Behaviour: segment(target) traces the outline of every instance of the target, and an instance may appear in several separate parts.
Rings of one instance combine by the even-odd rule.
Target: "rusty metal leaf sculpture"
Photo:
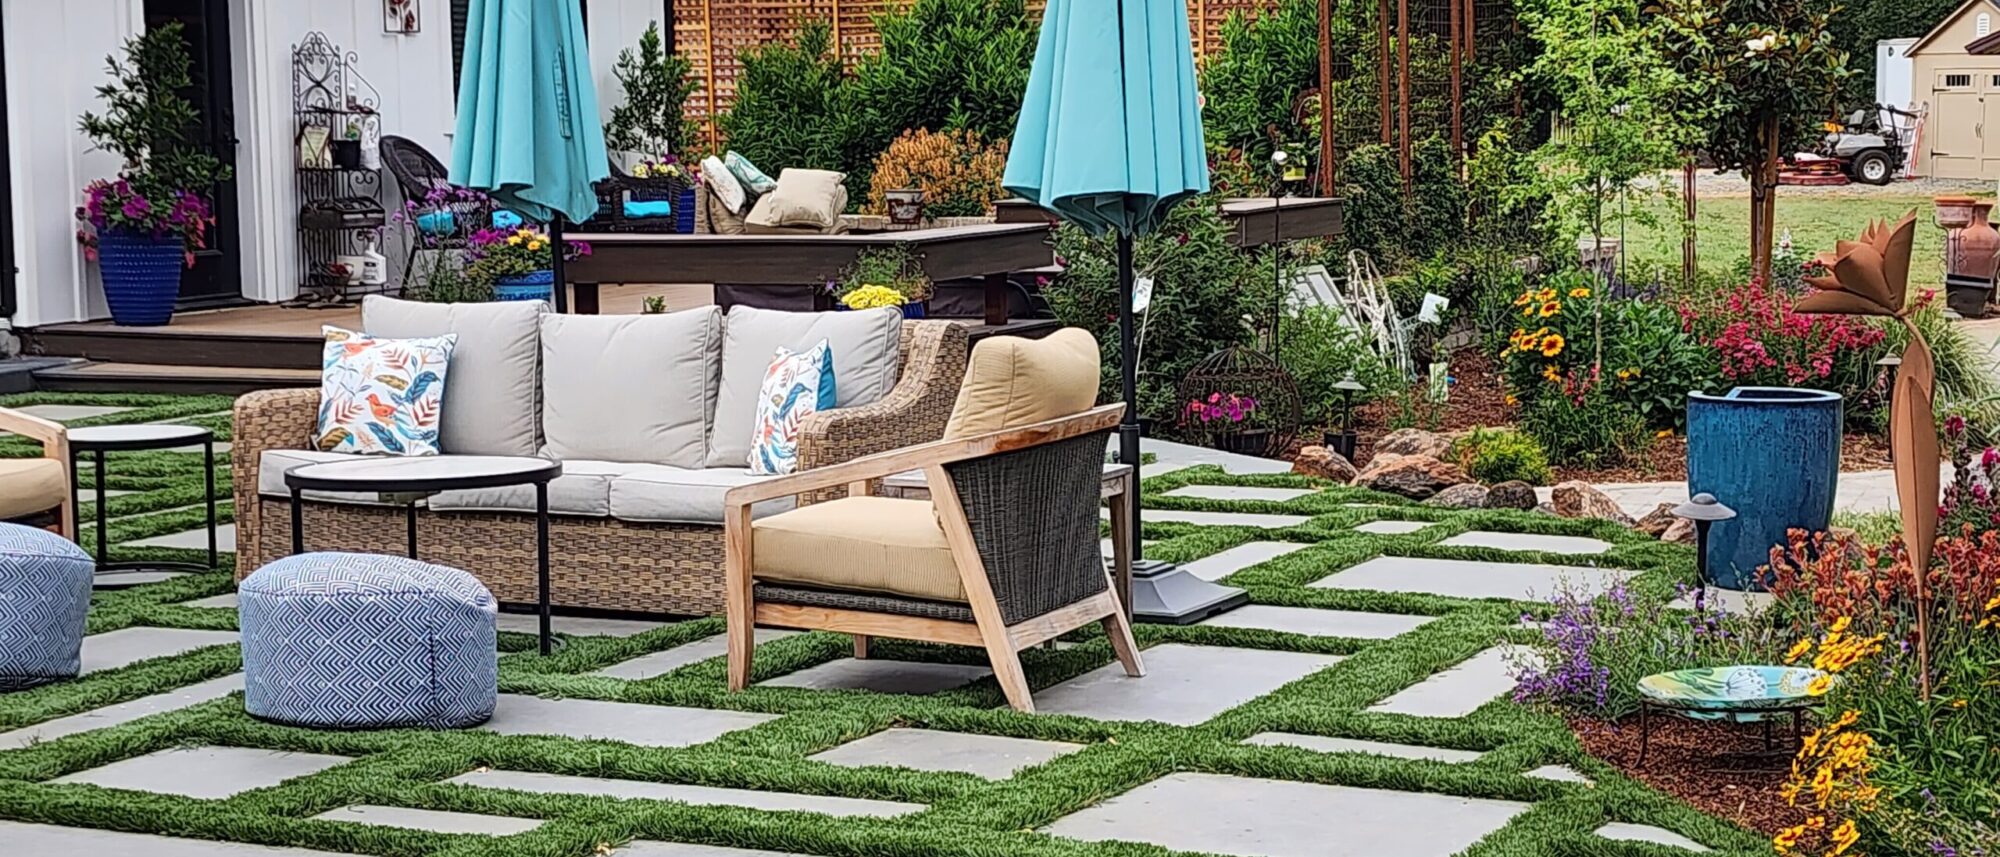
[[[1921,693],[1927,698],[1930,692],[1928,647],[1930,603],[1927,579],[1938,526],[1941,457],[1934,412],[1935,366],[1930,347],[1910,317],[1907,287],[1916,216],[1914,209],[1893,226],[1872,221],[1855,242],[1839,241],[1834,252],[1817,257],[1829,273],[1806,279],[1816,291],[1797,302],[1798,312],[1895,317],[1910,335],[1891,396],[1890,443],[1905,546],[1913,574]]]

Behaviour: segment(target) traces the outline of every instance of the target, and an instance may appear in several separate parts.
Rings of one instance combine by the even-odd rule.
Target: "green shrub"
[[[1279,361],[1293,377],[1301,398],[1302,412],[1306,425],[1333,426],[1340,418],[1343,394],[1332,387],[1350,373],[1367,389],[1351,394],[1354,408],[1382,397],[1399,384],[1392,372],[1337,311],[1326,307],[1308,305],[1282,319]]]
[[[1650,428],[1679,430],[1685,427],[1687,394],[1691,391],[1717,392],[1722,381],[1720,366],[1714,350],[1686,331],[1677,310],[1664,304],[1638,301],[1615,301],[1607,307],[1605,367],[1611,398],[1632,408]]]
[[[1196,197],[1176,207],[1157,231],[1135,243],[1135,271],[1154,280],[1153,298],[1144,320],[1145,334],[1138,370],[1140,413],[1163,420],[1177,419],[1179,411],[1177,388],[1182,377],[1202,358],[1231,345],[1249,344],[1253,335],[1244,320],[1269,316],[1270,282],[1253,276],[1249,255],[1229,242],[1230,229],[1223,224],[1212,197]],[[1065,222],[1055,232],[1055,251],[1066,270],[1045,285],[1044,293],[1057,317],[1066,325],[1084,328],[1096,334],[1103,353],[1102,401],[1116,401],[1120,394],[1117,275],[1114,237],[1092,236]]]
[[[1468,474],[1478,481],[1489,485],[1509,481],[1521,481],[1536,485],[1548,484],[1552,480],[1553,474],[1541,444],[1527,434],[1512,429],[1480,427],[1474,429],[1454,443],[1452,451]]]
[[[1410,227],[1396,152],[1386,145],[1371,144],[1356,148],[1348,154],[1341,173],[1343,204],[1343,231],[1349,247],[1368,253],[1385,270],[1392,270],[1405,255]]]
[[[653,21],[641,36],[636,56],[630,48],[620,51],[613,72],[624,92],[624,103],[613,107],[610,120],[605,127],[605,141],[610,149],[645,153],[655,157],[668,153],[685,157],[689,137],[684,114],[685,102],[699,84],[691,74],[691,61],[685,57],[665,50],[658,23]]]
[[[773,175],[788,167],[851,171],[856,164],[864,164],[876,154],[866,148],[856,89],[833,50],[831,27],[824,19],[808,20],[792,42],[771,42],[741,52],[736,101],[730,111],[719,118],[719,124],[731,147]],[[867,186],[863,182],[850,184],[853,189]]]
[[[1540,442],[1552,464],[1591,467],[1616,464],[1644,448],[1650,439],[1644,420],[1627,404],[1616,400],[1607,394],[1605,387],[1590,380],[1588,369],[1574,371],[1558,382],[1552,382],[1553,389],[1527,402],[1522,410],[1520,428]]]

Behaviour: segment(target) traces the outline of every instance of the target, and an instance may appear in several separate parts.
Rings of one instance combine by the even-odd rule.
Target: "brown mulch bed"
[[[1639,718],[1635,715],[1616,722],[1577,717],[1569,717],[1569,726],[1587,751],[1634,779],[1679,798],[1701,810],[1762,833],[1771,834],[1804,821],[1806,813],[1785,803],[1778,790],[1790,771],[1787,757],[1751,760],[1730,755],[1755,753],[1763,749],[1760,725],[1688,720],[1677,716],[1654,716],[1646,766],[1636,767],[1640,737]],[[1791,748],[1789,719],[1774,724],[1778,747]]]

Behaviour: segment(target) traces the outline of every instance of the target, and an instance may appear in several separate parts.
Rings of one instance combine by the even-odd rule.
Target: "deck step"
[[[34,375],[36,389],[51,391],[82,392],[210,393],[235,395],[262,389],[319,386],[320,369],[247,368],[233,366],[175,365],[104,362],[86,362],[37,370]]]

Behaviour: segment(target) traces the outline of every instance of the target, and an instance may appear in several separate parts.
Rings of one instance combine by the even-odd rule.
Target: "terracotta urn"
[[[1976,201],[1973,197],[1958,195],[1945,195],[1934,198],[1937,224],[1944,229],[1962,229],[1972,222],[1972,207]]]
[[[1991,280],[2000,261],[2000,230],[1996,230],[1988,220],[1994,205],[1991,201],[1977,201],[1971,207],[1971,223],[1958,232],[1952,250],[1949,273],[1984,280]]]

